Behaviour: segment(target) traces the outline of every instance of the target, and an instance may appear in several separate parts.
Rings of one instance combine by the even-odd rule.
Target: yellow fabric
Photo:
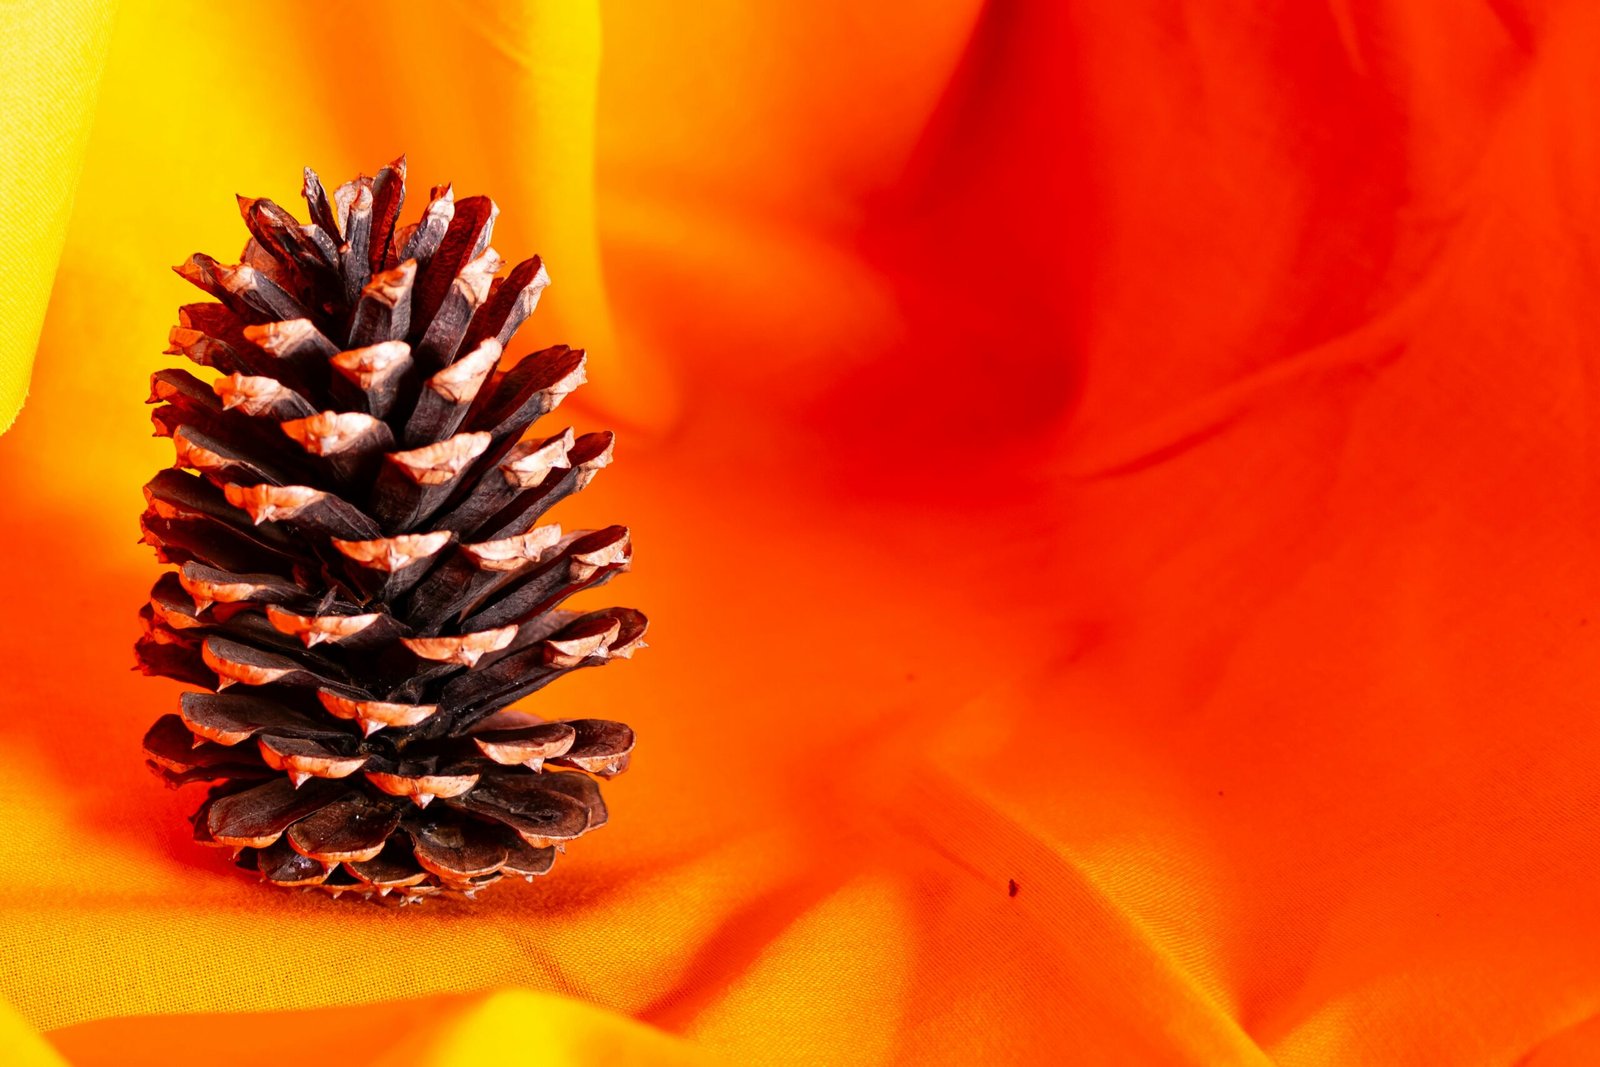
[[[5,1051],[8,1067],[65,1067],[66,1062],[6,1001],[0,1000],[0,1050]]]
[[[118,12],[72,4],[1,6],[7,183],[33,158],[65,183],[84,138],[98,49],[105,65],[65,242],[67,188],[4,209],[0,336],[10,386],[54,279],[28,403],[0,448],[0,996],[0,1063],[153,1064],[629,1063],[1393,1065],[1600,1064],[1600,804],[1599,434],[1600,108],[1593,87],[1600,5],[1556,0],[942,0],[936,3],[451,0],[393,4],[130,0]],[[534,711],[627,718],[641,738],[632,769],[606,787],[611,823],[574,845],[548,878],[402,911],[259,888],[188,839],[189,798],[164,791],[138,760],[141,732],[177,702],[178,687],[130,673],[135,615],[159,569],[136,539],[141,483],[173,456],[139,404],[186,286],[165,269],[197,249],[231,260],[243,242],[235,191],[295,204],[302,162],[335,181],[407,150],[415,190],[438,180],[500,201],[499,251],[544,254],[555,282],[515,345],[587,344],[592,378],[555,422],[622,430],[615,464],[553,516],[569,529],[628,523],[635,570],[586,602],[636,604],[653,618],[648,651],[537,694]]]
[[[0,229],[0,433],[12,424],[26,394],[30,370],[67,225],[90,130],[116,6],[112,0],[59,0],[48,3],[26,2],[0,4],[0,161],[0,208],[7,222]]]
[[[642,1025],[623,1021],[590,1006],[553,996],[523,991],[506,991],[487,998],[451,1020],[441,1033],[431,1035],[420,1047],[394,1050],[388,1060],[396,1065],[420,1062],[436,1067],[470,1067],[497,1060],[530,1055],[530,1036],[539,1034],[537,1057],[557,1067],[602,1063],[652,1062],[666,1065],[705,1063],[709,1060],[690,1046]]]
[[[489,1063],[536,1064],[540,1067],[585,1067],[596,1064],[658,1063],[667,1067],[715,1067],[726,1062],[683,1040],[585,1003],[556,995],[514,989],[476,996],[443,996],[354,1007],[277,1013],[118,1017],[54,1032],[50,1039],[73,1067],[158,1067],[170,1063],[217,1062],[233,1067],[276,1067],[289,1049],[314,1049],[348,1067],[475,1067]],[[35,1037],[36,1045],[52,1056],[50,1048]],[[39,1061],[57,1067],[62,1059]]]

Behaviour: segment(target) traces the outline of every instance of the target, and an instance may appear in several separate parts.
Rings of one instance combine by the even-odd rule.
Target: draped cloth
[[[6,1063],[695,1063],[1574,1064],[1600,1062],[1599,554],[1600,111],[1594,78],[1600,9],[1578,0],[965,0],[898,4],[523,0],[389,4],[62,0],[0,6],[0,409],[22,414],[0,442],[0,754],[0,1043]],[[129,672],[136,611],[158,570],[135,538],[142,482],[171,456],[139,404],[186,286],[165,269],[198,249],[231,261],[243,239],[234,192],[294,203],[302,163],[337,181],[406,151],[413,180],[496,197],[502,252],[543,255],[555,281],[517,346],[585,345],[592,381],[558,416],[619,431],[618,461],[558,515],[566,529],[625,522],[637,546],[634,572],[604,591],[652,616],[651,649],[540,693],[530,711],[627,719],[641,735],[633,768],[608,787],[611,824],[576,844],[546,879],[401,911],[255,887],[186,837],[191,798],[163,790],[140,764],[139,736],[179,689]]]

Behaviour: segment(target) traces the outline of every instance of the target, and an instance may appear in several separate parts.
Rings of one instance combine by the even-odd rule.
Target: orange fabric
[[[0,870],[0,1040],[37,1063],[284,1062],[263,1049],[311,1050],[340,1062],[1478,1064],[1600,1063],[1599,803],[1599,439],[1588,423],[1599,400],[1600,120],[1592,85],[1600,9],[1578,0],[1344,0],[735,4],[418,4],[387,31],[379,9],[286,2],[274,12],[131,0],[120,11],[28,406],[0,444],[0,542],[6,550]],[[607,790],[614,819],[535,885],[398,912],[257,889],[184,840],[185,799],[162,791],[138,764],[138,736],[177,688],[128,673],[135,610],[157,569],[134,540],[140,483],[169,453],[143,435],[142,387],[184,289],[164,268],[195,248],[226,255],[242,240],[229,193],[292,197],[302,160],[332,175],[371,167],[404,147],[415,175],[500,199],[503,249],[544,252],[556,280],[521,345],[568,339],[596,352],[573,417],[623,430],[617,463],[560,514],[564,525],[627,521],[639,548],[634,573],[605,591],[652,615],[652,649],[536,698],[549,714],[616,713],[641,731],[635,766]]]

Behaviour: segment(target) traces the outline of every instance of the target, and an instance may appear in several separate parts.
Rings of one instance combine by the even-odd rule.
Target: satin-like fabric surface
[[[753,4],[523,0],[395,5],[84,1],[0,6],[0,407],[15,407],[36,345],[30,398],[0,445],[0,756],[0,1042],[7,1064],[683,1063],[1588,1064],[1600,1062],[1600,551],[1600,372],[1600,9],[1578,0],[1174,0]],[[652,616],[651,649],[538,694],[532,710],[626,718],[642,737],[632,770],[608,786],[611,825],[574,845],[547,879],[402,911],[258,888],[186,839],[187,797],[164,791],[140,764],[139,736],[179,689],[129,672],[136,611],[159,569],[136,539],[141,483],[171,456],[140,403],[186,286],[165,269],[196,249],[231,258],[243,241],[234,192],[295,202],[303,162],[336,181],[407,151],[413,180],[496,197],[503,253],[543,253],[555,280],[517,347],[587,346],[591,381],[559,416],[621,433],[616,464],[556,515],[566,528],[626,522],[637,546],[634,571],[603,592]]]

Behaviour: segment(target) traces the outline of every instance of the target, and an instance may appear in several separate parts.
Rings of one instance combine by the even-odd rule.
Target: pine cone
[[[197,253],[175,270],[219,302],[183,306],[168,349],[218,373],[209,383],[180,368],[158,371],[151,382],[156,434],[173,439],[177,461],[148,482],[142,528],[161,561],[179,566],[155,584],[136,651],[143,670],[198,686],[144,738],[150,766],[171,784],[214,782],[192,820],[197,841],[235,848],[239,865],[276,884],[394,896],[403,903],[447,890],[472,894],[506,874],[544,874],[566,842],[604,824],[607,816],[594,775],[609,777],[626,768],[634,738],[628,726],[604,720],[545,721],[507,707],[566,673],[628,656],[642,644],[646,618],[626,607],[574,614],[558,605],[629,567],[630,537],[623,526],[568,534],[538,520],[611,461],[611,433],[523,435],[584,380],[584,352],[556,345],[497,372],[503,351],[549,281],[538,256],[497,277],[502,261],[489,243],[498,208],[486,196],[455,200],[450,186],[435,187],[418,223],[397,227],[405,194],[405,158],[326,194],[314,171],[304,171],[309,226],[267,199],[238,201],[250,238],[236,267]]]

